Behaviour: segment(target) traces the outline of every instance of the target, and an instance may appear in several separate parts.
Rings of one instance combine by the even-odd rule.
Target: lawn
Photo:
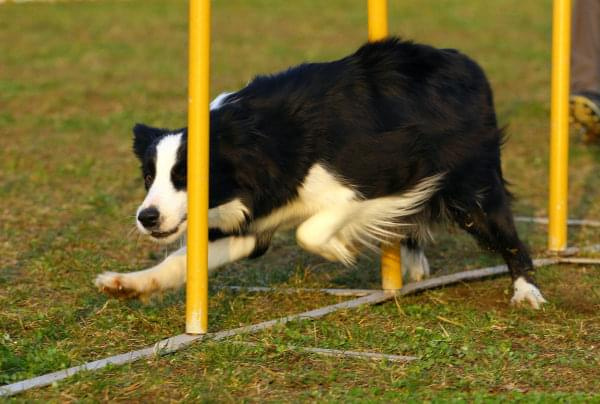
[[[0,361],[0,385],[146,346],[184,330],[183,292],[171,293],[147,303],[109,299],[97,291],[91,281],[102,271],[131,271],[144,268],[163,258],[167,251],[138,236],[133,227],[133,215],[145,192],[131,149],[131,128],[136,121],[164,127],[182,127],[186,118],[187,1],[136,0],[0,4]],[[56,401],[265,401],[501,401],[510,399],[528,402],[567,401],[600,401],[600,267],[556,265],[539,269],[537,278],[549,303],[541,312],[509,306],[510,280],[506,277],[444,288],[357,310],[339,312],[315,321],[299,321],[250,336],[219,342],[199,343],[180,353],[93,373],[85,373],[46,388],[29,391],[11,400]],[[503,151],[505,173],[517,198],[513,208],[517,215],[546,215],[548,152],[551,1],[420,0],[390,2],[390,32],[437,46],[459,48],[480,62],[493,85],[499,118],[511,136]],[[212,94],[238,89],[256,74],[273,72],[301,62],[333,60],[354,51],[366,38],[365,2],[345,0],[318,1],[227,0],[213,3]],[[366,256],[353,268],[344,268],[305,253],[294,245],[292,234],[280,234],[269,253],[261,259],[229,265],[211,277],[209,330],[224,330],[338,302],[344,299],[315,293],[230,293],[218,286],[233,285],[296,287],[378,288],[379,278],[377,256]],[[600,147],[584,145],[576,135],[571,139],[570,217],[600,220]],[[500,263],[458,230],[453,228],[436,231],[436,242],[426,250],[435,275]],[[322,357],[287,349],[289,345],[419,356],[420,360],[407,364]],[[545,255],[545,227],[519,223],[519,230],[535,257]],[[598,229],[573,227],[569,233],[571,245],[600,244]]]

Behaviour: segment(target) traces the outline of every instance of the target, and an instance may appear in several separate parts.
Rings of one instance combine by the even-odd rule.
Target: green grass
[[[183,331],[183,292],[171,293],[148,304],[110,300],[96,291],[91,281],[101,271],[135,271],[162,259],[165,252],[131,232],[134,212],[144,192],[131,148],[130,128],[136,122],[179,128],[186,119],[186,1],[125,1],[36,3],[0,5],[0,329],[0,385],[144,346]],[[592,266],[554,266],[541,269],[537,277],[550,304],[540,312],[509,307],[510,285],[506,277],[436,290],[373,307],[336,313],[319,320],[298,322],[239,339],[260,343],[253,348],[230,341],[199,344],[173,355],[78,376],[51,387],[26,392],[13,400],[92,401],[240,401],[444,401],[600,402],[600,307],[600,273]],[[510,139],[503,152],[504,169],[516,195],[515,212],[524,215],[546,215],[547,193],[550,35],[550,1],[498,0],[492,3],[475,0],[390,1],[390,31],[441,47],[458,47],[482,63],[492,83],[501,124],[509,124]],[[367,36],[364,2],[303,0],[294,2],[229,0],[214,3],[212,93],[239,88],[256,74],[276,71],[302,61],[330,60],[352,52]],[[281,234],[265,258],[230,265],[211,278],[210,331],[219,331],[337,302],[340,298],[315,294],[230,294],[213,287],[226,284],[319,287],[378,287],[377,257],[367,256],[349,270],[301,252],[290,234]],[[600,219],[600,148],[585,146],[576,138],[572,141],[569,203],[572,217]],[[427,254],[437,275],[499,263],[458,230],[441,230]],[[288,345],[350,349],[420,356],[422,360],[409,364],[333,359],[287,350]],[[518,229],[536,256],[545,253],[544,227],[520,224]],[[580,245],[600,242],[597,229],[571,228],[570,243]]]

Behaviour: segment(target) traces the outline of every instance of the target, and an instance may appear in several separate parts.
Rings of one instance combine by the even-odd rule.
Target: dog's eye
[[[148,174],[144,178],[146,188],[147,187],[148,187],[152,184],[153,178],[152,176]]]
[[[172,174],[172,179],[173,183],[177,189],[183,188],[186,186],[187,178],[185,173],[175,172],[173,173]]]

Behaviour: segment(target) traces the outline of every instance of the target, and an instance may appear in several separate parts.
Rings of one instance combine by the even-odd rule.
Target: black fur
[[[250,210],[250,220],[262,217],[294,198],[310,167],[318,162],[335,172],[368,199],[407,191],[424,178],[439,173],[446,173],[441,187],[414,220],[423,223],[434,222],[446,217],[456,222],[484,245],[501,253],[516,279],[532,269],[531,259],[516,233],[510,209],[510,198],[500,166],[502,131],[497,125],[491,89],[481,67],[457,50],[439,49],[394,38],[364,45],[352,55],[333,62],[303,64],[274,75],[257,77],[243,89],[227,98],[222,106],[210,113],[210,206],[214,207],[239,197]],[[141,130],[136,126],[134,148],[140,159],[152,142],[139,139]],[[271,234],[258,235],[262,242],[256,253],[265,252]]]

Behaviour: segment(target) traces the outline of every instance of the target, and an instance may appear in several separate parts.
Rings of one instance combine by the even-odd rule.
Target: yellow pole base
[[[387,290],[397,290],[401,289],[403,285],[402,274],[400,247],[400,243],[396,243],[386,246],[382,249],[381,264],[382,289]]]

